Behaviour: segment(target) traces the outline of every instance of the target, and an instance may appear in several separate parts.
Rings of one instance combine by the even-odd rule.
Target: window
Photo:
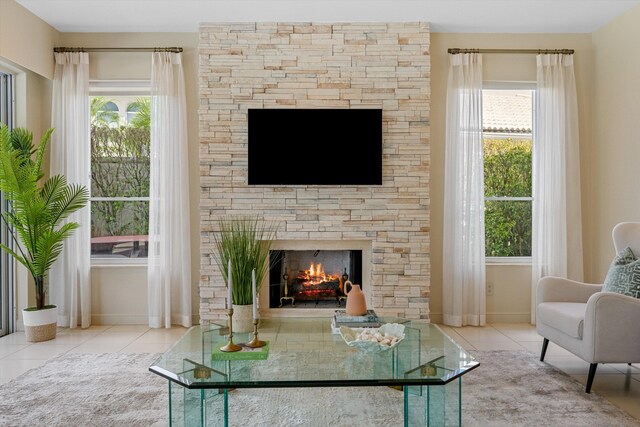
[[[147,257],[149,212],[150,134],[150,99],[148,95],[131,93],[126,95],[116,92],[112,96],[103,87],[100,96],[92,96],[91,104],[91,255],[93,259],[122,261],[132,259],[143,259]]]
[[[12,116],[13,106],[13,75],[11,74],[0,72],[0,122],[5,125],[7,125],[11,130],[13,127],[13,120]]]
[[[14,281],[14,262],[8,253],[4,250],[0,252],[0,336],[13,332],[15,330],[13,309],[14,291],[13,285]],[[9,130],[13,129],[14,119],[13,115],[14,111],[14,76],[9,73],[0,72],[0,123],[7,126]],[[13,248],[13,243],[10,238],[6,224],[0,222],[0,242],[9,248]],[[0,210],[3,214],[10,209],[9,204],[0,192]]]
[[[513,261],[519,257],[531,257],[532,207],[532,150],[533,146],[532,131],[533,103],[534,89],[512,88],[488,89],[483,90],[484,183],[485,189],[485,257],[504,258]]]

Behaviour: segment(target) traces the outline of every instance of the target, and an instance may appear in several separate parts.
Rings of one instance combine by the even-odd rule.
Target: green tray
[[[268,359],[269,349],[269,343],[267,340],[265,346],[258,348],[252,348],[248,347],[244,344],[237,344],[242,347],[241,350],[234,352],[224,352],[219,349],[228,343],[226,342],[218,342],[213,344],[213,349],[211,357],[212,360],[264,360]]]

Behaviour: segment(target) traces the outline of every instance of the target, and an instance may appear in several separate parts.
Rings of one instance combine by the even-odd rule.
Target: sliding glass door
[[[14,283],[13,270],[13,259],[4,250],[0,254],[0,337],[15,331],[14,324],[14,318],[13,314],[14,310],[14,287],[11,285]],[[8,247],[12,247],[6,226],[4,223],[0,225],[0,241]],[[0,208],[3,212],[6,211],[7,203],[1,193],[0,195]]]
[[[14,317],[13,313],[14,307],[13,265],[13,261],[5,251],[0,251],[0,337],[14,331]],[[0,71],[0,121],[3,125],[7,125],[9,129],[13,129],[13,108],[14,102],[13,79],[11,74],[4,73]],[[0,240],[4,245],[11,246],[8,230],[4,222],[0,222]],[[3,214],[9,206],[0,192],[0,210]]]

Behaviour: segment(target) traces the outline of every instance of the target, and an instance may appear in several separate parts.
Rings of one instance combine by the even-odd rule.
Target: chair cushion
[[[605,279],[603,288],[603,292],[613,292],[637,298],[640,298],[640,262],[630,248],[628,247],[621,251],[615,256]]]
[[[538,321],[543,323],[568,335],[574,338],[582,339],[583,333],[583,327],[586,308],[587,303],[555,302],[546,302],[538,305],[537,310],[537,317]]]

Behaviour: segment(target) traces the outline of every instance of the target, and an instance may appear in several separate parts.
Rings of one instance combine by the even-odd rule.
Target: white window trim
[[[112,258],[106,257],[90,257],[90,263],[91,267],[116,266],[120,266],[124,267],[129,266],[148,266],[148,258],[124,258],[116,257]]]
[[[123,201],[127,202],[140,201],[149,201],[149,197],[93,197],[92,196],[91,201]]]
[[[150,80],[90,80],[90,87],[89,92],[90,96],[98,96],[109,95],[116,96],[145,95],[149,95],[151,90],[150,85]]]
[[[519,197],[499,196],[492,196],[490,197],[485,197],[485,201],[533,201],[533,197]]]
[[[500,90],[537,90],[537,82],[521,81],[483,81],[483,90],[489,90],[493,89]]]
[[[486,257],[485,264],[492,265],[531,265],[532,261],[532,257]]]

